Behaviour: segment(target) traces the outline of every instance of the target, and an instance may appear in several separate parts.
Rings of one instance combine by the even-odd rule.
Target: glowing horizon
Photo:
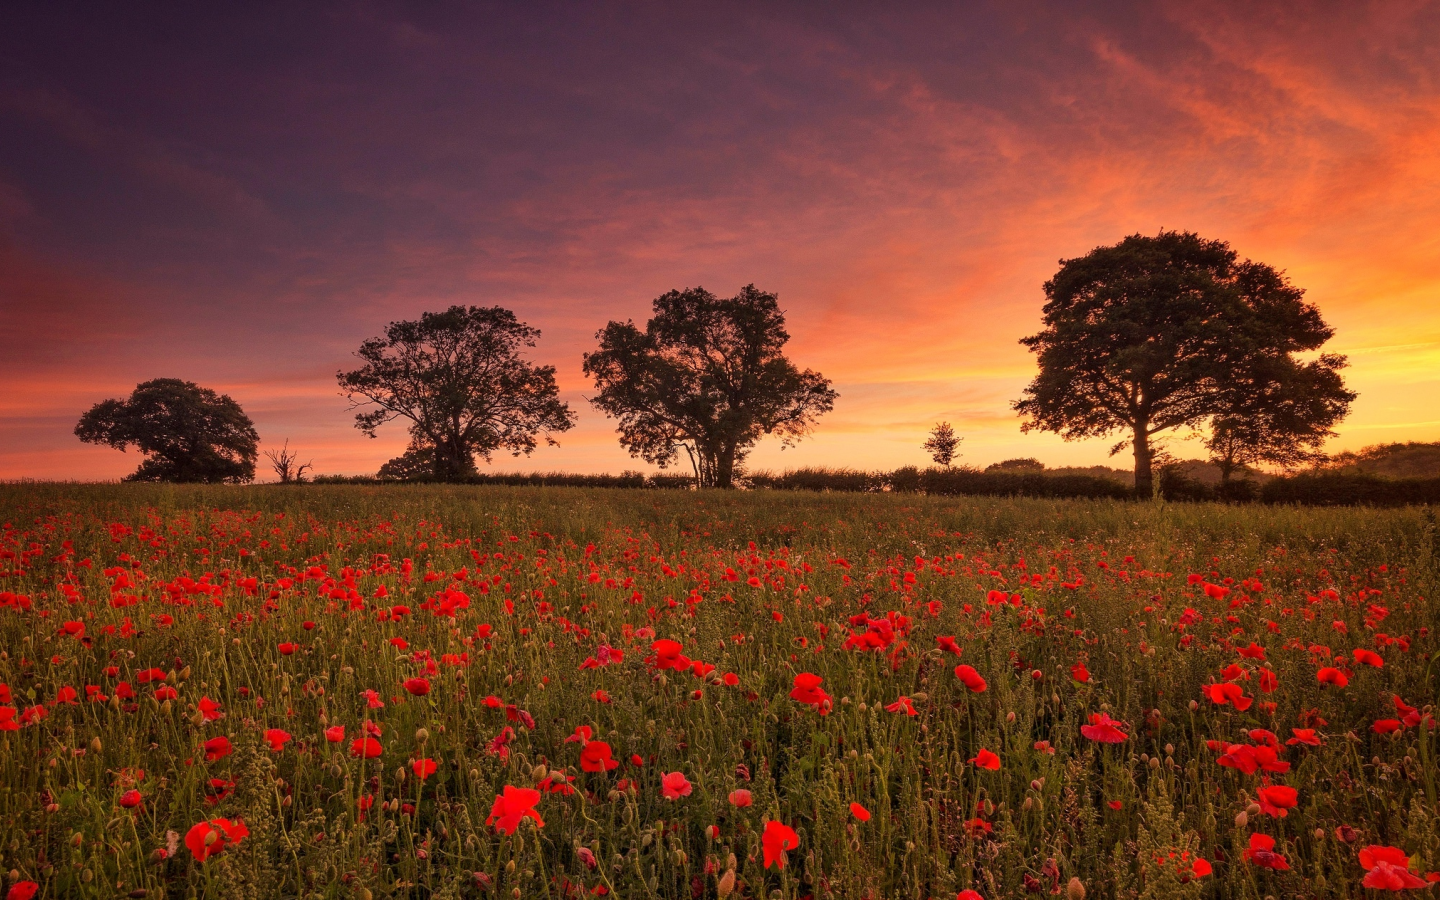
[[[360,342],[394,321],[457,303],[506,306],[544,334],[532,358],[553,365],[580,425],[528,458],[497,457],[490,470],[607,472],[651,468],[620,449],[611,423],[588,405],[579,359],[608,319],[646,319],[654,296],[693,285],[729,295],[748,282],[779,294],[791,334],[790,357],[832,379],[841,399],[811,437],[791,451],[765,440],[750,459],[753,467],[924,465],[924,432],[947,419],[964,438],[961,462],[979,465],[1025,455],[1056,465],[1131,465],[1104,440],[1066,443],[1051,434],[1022,434],[1010,406],[1035,370],[1019,338],[1038,329],[1042,284],[1064,259],[1137,232],[1190,229],[1287,272],[1337,331],[1327,350],[1348,355],[1347,383],[1360,394],[1330,451],[1440,435],[1440,6],[1432,4],[1260,13],[1243,4],[1110,4],[1082,12],[1060,5],[863,15],[831,9],[785,12],[733,4],[662,17],[623,7],[499,7],[465,16],[429,9],[406,16],[362,5],[311,6],[242,19],[210,9],[148,21],[134,12],[0,11],[0,127],[0,338],[0,478],[114,479],[134,470],[139,456],[81,444],[70,432],[83,410],[153,377],[182,377],[235,397],[255,421],[266,450],[287,440],[319,473],[371,473],[407,443],[398,422],[373,441],[357,432],[333,378]]]

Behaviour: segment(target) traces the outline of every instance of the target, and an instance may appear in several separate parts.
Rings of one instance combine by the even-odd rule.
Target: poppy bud
[[[1252,816],[1257,815],[1261,812],[1260,804],[1252,802],[1246,808],[1245,812]]]
[[[72,841],[73,846],[78,847],[82,846],[84,839],[83,833],[76,831],[72,837]]]
[[[1034,803],[1032,797],[1026,796],[1022,804],[1022,810],[1029,812],[1033,807]]]
[[[1016,720],[1016,714],[1013,710],[1007,713],[1006,718],[1007,724],[1013,724]]]
[[[987,798],[983,804],[984,811],[987,816],[994,814],[994,805],[991,800]]]
[[[1043,779],[1034,779],[1030,784],[1031,789],[1036,791],[1040,791],[1043,787],[1044,782]]]
[[[1160,761],[1158,757],[1152,757],[1149,761],[1149,765],[1151,769],[1158,769],[1160,765]]]
[[[1072,877],[1068,882],[1066,890],[1067,900],[1084,900],[1086,893],[1085,887],[1078,877]]]
[[[89,746],[92,753],[98,753],[102,752],[102,743],[99,737],[95,735],[92,739]]]
[[[1175,747],[1173,745],[1168,743],[1165,747],[1165,752],[1167,756],[1173,756]]]
[[[203,843],[207,847],[211,847],[218,839],[218,832],[212,827],[205,835]]]
[[[729,896],[735,888],[736,874],[733,868],[726,871],[719,879],[717,883],[717,895],[723,900]]]
[[[1234,822],[1237,828],[1244,828],[1248,825],[1249,817],[1245,811],[1242,811],[1236,815]]]
[[[1191,712],[1197,711],[1199,707],[1198,701],[1192,699],[1189,703],[1189,708]]]
[[[425,744],[428,740],[430,735],[427,729],[422,727],[416,730],[416,741],[420,744]]]

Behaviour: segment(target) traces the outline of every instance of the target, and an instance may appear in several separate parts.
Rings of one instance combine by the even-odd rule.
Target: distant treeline
[[[1133,489],[1117,470],[1111,474],[1090,474],[1067,470],[1007,470],[993,466],[984,471],[967,467],[931,468],[904,467],[889,471],[815,467],[776,472],[757,471],[745,474],[739,484],[746,489],[870,493],[913,493],[937,496],[1007,496],[1049,498],[1132,499]],[[1264,481],[1232,481],[1227,484],[1207,483],[1187,475],[1185,466],[1164,468],[1158,481],[1159,495],[1174,502],[1258,502],[1267,504],[1396,506],[1440,503],[1440,478],[1393,478],[1342,472],[1319,472],[1269,478]],[[693,489],[694,478],[686,475],[648,474],[627,471],[620,474],[528,473],[479,474],[464,480],[469,484],[589,487],[639,489]],[[321,476],[314,478],[316,484],[394,484],[398,481],[370,476]]]

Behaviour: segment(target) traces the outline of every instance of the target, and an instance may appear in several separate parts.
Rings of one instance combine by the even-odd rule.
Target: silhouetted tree
[[[1045,466],[1040,460],[1033,458],[1013,458],[988,465],[984,471],[988,473],[1036,473],[1045,471]]]
[[[533,347],[540,333],[516,319],[511,311],[498,307],[452,307],[442,313],[424,313],[418,321],[391,322],[384,336],[366,340],[355,354],[365,365],[354,371],[337,373],[339,384],[354,408],[377,407],[356,415],[356,427],[373,438],[379,425],[398,418],[409,420],[412,443],[430,449],[433,462],[432,476],[441,481],[461,480],[475,472],[475,456],[489,460],[496,449],[508,449],[516,456],[534,451],[539,435],[555,446],[551,433],[571,429],[575,415],[558,397],[554,366],[535,366],[521,356],[521,347]]]
[[[253,424],[237,402],[230,397],[181,379],[156,379],[138,385],[127,400],[104,400],[82,415],[74,431],[82,442],[107,445],[123,451],[133,445],[148,457],[124,480],[215,483],[247,483],[254,478],[259,438]]]
[[[304,483],[304,473],[312,467],[311,463],[298,464],[298,454],[288,450],[288,438],[281,449],[265,451],[265,455],[271,462],[272,469],[279,478],[281,484]]]
[[[1154,237],[1131,235],[1115,246],[1101,247],[1078,259],[1062,260],[1057,274],[1045,283],[1044,330],[1021,341],[1038,355],[1039,373],[1014,407],[1028,418],[1022,428],[1055,431],[1067,440],[1129,432],[1111,453],[1133,447],[1136,494],[1149,497],[1153,491],[1151,439],[1157,432],[1181,427],[1196,428],[1235,409],[1248,379],[1278,360],[1294,361],[1291,354],[1318,349],[1333,333],[1314,305],[1303,302],[1303,292],[1268,265],[1238,259],[1225,242],[1205,240],[1192,233],[1162,232]],[[1341,357],[1326,354],[1315,365],[1332,371],[1344,362]]]
[[[934,426],[929,435],[928,439],[922,444],[922,448],[928,452],[936,464],[947,468],[951,466],[957,455],[958,448],[963,439],[956,436],[949,422],[941,422]]]
[[[1270,463],[1286,469],[1323,462],[1326,457],[1319,447],[1335,433],[1332,427],[1344,417],[1357,394],[1346,389],[1338,370],[1347,365],[1343,357],[1326,354],[1306,364],[1284,357],[1263,359],[1243,374],[1231,391],[1230,409],[1212,420],[1210,435],[1205,444],[1210,454],[1209,461],[1220,470],[1222,486],[1228,485],[1234,473],[1258,463]]]
[[[434,479],[434,452],[432,446],[413,442],[402,455],[391,459],[381,466],[376,476],[383,480],[416,481]]]
[[[584,358],[584,372],[593,379],[599,392],[591,404],[619,421],[620,441],[631,453],[663,468],[674,462],[681,447],[688,453],[699,486],[729,488],[750,449],[764,434],[778,434],[787,447],[804,436],[819,416],[832,409],[837,394],[819,373],[798,369],[782,352],[789,338],[776,296],[747,285],[733,298],[719,298],[702,288],[668,292],[653,302],[654,315],[642,333],[632,322],[611,322],[597,334],[601,347]]]

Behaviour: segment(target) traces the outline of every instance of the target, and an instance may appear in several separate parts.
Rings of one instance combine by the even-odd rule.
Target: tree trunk
[[[736,451],[734,447],[726,447],[718,454],[715,463],[715,487],[723,489],[729,489],[733,487],[733,480],[735,464]]]
[[[1133,439],[1135,492],[1137,498],[1147,500],[1152,498],[1154,489],[1152,466],[1153,453],[1148,440],[1148,423],[1140,423],[1136,425]]]

